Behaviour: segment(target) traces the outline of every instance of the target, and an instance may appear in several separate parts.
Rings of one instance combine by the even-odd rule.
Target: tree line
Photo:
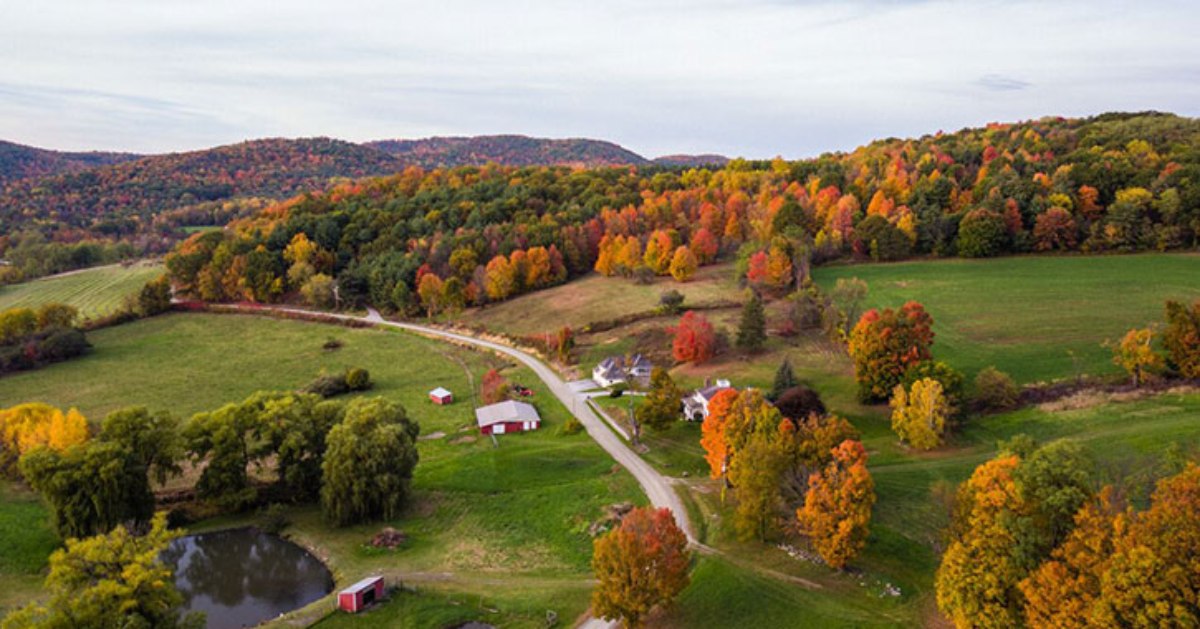
[[[982,256],[1041,251],[1127,251],[1195,247],[1200,226],[1200,152],[1194,147],[1197,121],[1165,115],[1104,115],[1084,120],[1044,119],[905,140],[880,141],[851,152],[802,161],[735,161],[719,169],[597,169],[478,167],[427,171],[413,167],[397,175],[344,184],[322,193],[305,194],[233,223],[224,232],[194,236],[177,248],[168,263],[174,282],[185,294],[212,301],[302,299],[315,303],[370,304],[413,314],[489,303],[593,272],[641,278],[668,274],[685,281],[696,267],[721,258],[734,258],[739,275],[765,294],[784,295],[802,287],[810,267],[836,258],[897,259],[914,255]],[[313,260],[287,253],[299,235],[316,247]]]

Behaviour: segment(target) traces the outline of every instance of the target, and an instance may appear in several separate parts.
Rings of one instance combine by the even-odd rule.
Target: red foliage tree
[[[933,343],[932,319],[920,303],[911,300],[898,310],[886,309],[880,311],[873,309],[864,314],[852,331],[848,347],[849,353],[855,364],[855,375],[859,385],[859,397],[865,401],[885,400],[910,366],[931,359],[930,347]]]
[[[680,362],[692,362],[698,364],[705,362],[713,357],[716,351],[716,335],[713,327],[704,316],[692,311],[685,312],[677,327],[668,328],[668,332],[674,335],[672,348],[674,358]]]

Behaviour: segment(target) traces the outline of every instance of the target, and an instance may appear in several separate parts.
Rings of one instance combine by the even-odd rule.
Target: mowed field
[[[570,620],[586,610],[590,586],[591,538],[586,531],[609,503],[645,501],[634,480],[585,435],[558,434],[569,413],[551,396],[541,392],[531,372],[508,365],[491,355],[389,330],[369,330],[240,315],[172,314],[101,330],[89,335],[96,349],[83,358],[0,381],[0,406],[33,400],[80,408],[93,422],[117,407],[138,404],[171,411],[181,417],[243,398],[259,389],[297,389],[323,370],[335,372],[354,365],[369,369],[377,386],[366,395],[382,395],[402,403],[421,424],[420,456],[410,508],[396,521],[336,529],[324,525],[315,506],[288,507],[287,514],[294,524],[284,532],[325,558],[340,586],[377,573],[415,590],[357,621],[365,626],[443,627],[479,618],[502,626],[541,627],[549,609]],[[5,536],[0,555],[0,608],[12,606],[37,589],[46,554],[54,547],[43,508],[13,487],[0,491],[0,530]],[[476,434],[473,415],[473,393],[486,369],[499,366],[513,379],[532,387],[544,424],[540,432],[499,437],[498,446]],[[405,531],[411,538],[403,548],[390,552],[369,547],[369,539],[385,525]],[[441,385],[455,392],[457,403],[442,408],[427,401],[428,390]],[[199,528],[245,525],[256,515],[198,523]],[[333,604],[329,598],[307,609],[307,618],[318,617]],[[321,348],[328,338],[340,339],[344,347],[333,352]]]
[[[839,278],[858,277],[869,284],[868,307],[898,307],[912,299],[923,304],[934,320],[934,356],[971,375],[989,364],[1009,373],[1019,382],[1027,383],[1088,374],[1114,373],[1110,349],[1101,346],[1105,341],[1119,339],[1128,329],[1164,322],[1163,302],[1168,299],[1192,301],[1200,297],[1200,254],[1143,254],[1112,256],[1015,257],[983,260],[947,260],[823,267],[813,273],[822,289],[831,289]]]
[[[126,297],[137,293],[145,283],[158,277],[164,270],[160,262],[140,261],[127,266],[113,265],[82,270],[8,286],[0,286],[0,310],[18,307],[35,307],[52,302],[66,303],[79,309],[81,318],[95,318],[116,312],[122,306]]]
[[[538,291],[482,308],[473,308],[455,316],[455,321],[470,325],[483,325],[491,330],[517,335],[553,332],[566,325],[578,330],[587,323],[653,310],[658,305],[661,294],[669,290],[677,290],[685,296],[685,305],[725,300],[741,300],[741,295],[730,264],[719,264],[701,268],[690,282],[679,283],[668,277],[659,277],[649,284],[638,284],[631,279],[593,274],[550,289]]]

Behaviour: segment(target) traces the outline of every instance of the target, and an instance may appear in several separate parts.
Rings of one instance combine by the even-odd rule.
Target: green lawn
[[[185,416],[243,398],[257,389],[297,389],[323,369],[338,371],[352,365],[369,369],[377,385],[368,395],[382,395],[402,403],[421,424],[420,459],[413,481],[414,496],[404,515],[392,522],[333,529],[323,523],[315,506],[292,507],[286,513],[294,524],[285,532],[326,559],[340,586],[374,573],[420,587],[435,603],[420,602],[417,607],[455,607],[449,600],[483,600],[506,625],[538,627],[550,609],[570,620],[586,610],[590,579],[591,540],[586,530],[610,502],[644,501],[634,480],[584,434],[563,437],[556,432],[569,415],[565,408],[540,388],[529,370],[506,365],[494,356],[396,331],[358,329],[250,316],[203,314],[172,314],[101,330],[90,336],[96,350],[80,359],[0,381],[0,399],[5,404],[34,400],[79,408],[93,421],[121,405],[140,404]],[[544,423],[540,432],[499,437],[497,446],[474,429],[472,390],[488,368],[500,365],[512,379],[532,386]],[[2,500],[0,531],[11,521],[29,537],[0,549],[0,584],[41,568],[47,550],[45,512],[27,497]],[[385,523],[411,535],[407,546],[393,552],[371,548],[366,543]],[[458,402],[445,408],[426,401],[427,390],[440,385],[455,391]],[[198,524],[205,527],[245,524],[254,515]],[[330,336],[344,342],[335,352],[321,348]],[[20,599],[0,592],[0,608]],[[438,611],[429,626],[441,626]]]
[[[1083,373],[1096,374],[1115,372],[1110,351],[1100,345],[1107,340],[1119,338],[1127,329],[1162,322],[1165,299],[1190,300],[1200,298],[1200,256],[1193,254],[1142,254],[1138,255],[1016,257],[982,260],[945,260],[816,268],[813,276],[821,287],[829,290],[839,278],[857,277],[868,282],[868,307],[898,307],[910,300],[921,302],[934,319],[935,356],[970,374],[992,364],[1023,383],[1058,379]]]
[[[33,307],[52,302],[66,303],[79,309],[82,318],[94,318],[113,313],[119,309],[127,296],[138,292],[145,283],[159,276],[164,270],[159,262],[139,261],[128,266],[114,265],[93,268],[18,284],[0,287],[0,310],[16,307]]]

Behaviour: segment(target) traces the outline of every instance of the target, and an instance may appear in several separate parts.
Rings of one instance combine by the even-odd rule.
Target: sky
[[[614,141],[648,157],[676,153],[720,153],[732,156],[800,158],[857,146],[882,137],[908,137],[1001,121],[1151,109],[1200,116],[1200,9],[1194,0],[1078,1],[767,0],[409,1],[221,0],[0,0],[0,139],[62,150],[116,150],[148,153],[190,150],[262,137],[328,136],[351,140],[515,133],[541,137],[587,137]]]

